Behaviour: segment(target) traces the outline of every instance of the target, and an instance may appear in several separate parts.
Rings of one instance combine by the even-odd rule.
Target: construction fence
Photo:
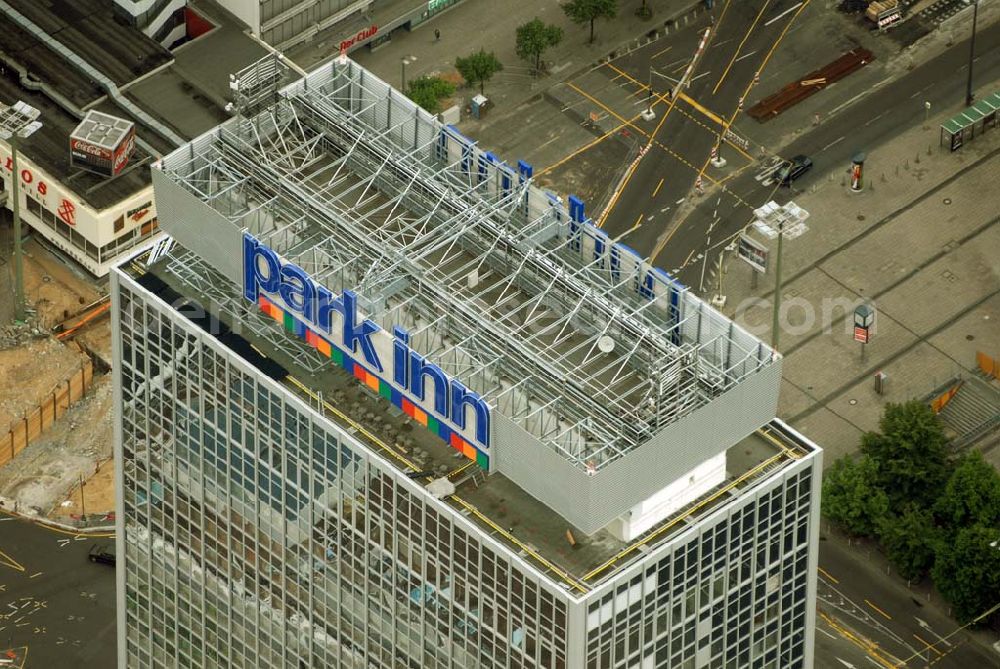
[[[55,421],[66,412],[71,405],[83,397],[92,383],[93,365],[89,358],[82,362],[80,367],[67,379],[56,386],[50,394],[41,403],[19,420],[14,422],[6,435],[0,435],[0,467],[6,464],[51,426]]]

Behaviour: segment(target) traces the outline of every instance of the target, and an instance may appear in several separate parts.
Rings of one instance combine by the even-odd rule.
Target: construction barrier
[[[1000,363],[994,358],[982,352],[977,352],[976,357],[977,364],[979,368],[985,375],[1000,379]]]
[[[0,467],[11,460],[29,444],[37,439],[61,416],[67,411],[70,406],[84,396],[92,382],[93,368],[91,360],[87,358],[72,376],[58,385],[38,406],[19,420],[14,422],[6,436],[0,436]]]
[[[933,399],[930,403],[933,412],[936,414],[940,413],[948,403],[957,393],[964,382],[960,381]]]

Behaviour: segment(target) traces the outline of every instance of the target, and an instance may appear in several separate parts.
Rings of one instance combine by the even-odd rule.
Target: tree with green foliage
[[[973,450],[960,458],[946,485],[935,503],[934,510],[942,524],[947,528],[956,530],[978,524],[987,527],[1000,527],[1000,477],[995,468],[984,460],[981,453]]]
[[[454,93],[455,85],[439,77],[427,76],[422,76],[409,82],[406,93],[408,97],[428,112],[435,114],[441,111],[441,101]]]
[[[952,606],[954,616],[962,623],[967,623],[1000,601],[1000,528],[977,525],[959,531],[954,540],[942,543],[931,573],[937,588]]]
[[[902,509],[912,503],[924,508],[930,507],[949,477],[951,468],[948,441],[936,416],[927,404],[914,400],[905,403],[888,405],[880,421],[880,432],[863,434],[861,441],[861,452],[872,459],[877,473],[876,485],[887,494],[894,509]]]
[[[596,19],[601,18],[613,19],[617,13],[617,0],[570,0],[560,6],[571,21],[578,24],[590,24],[590,33],[589,44],[594,42],[594,23]]]
[[[520,26],[516,30],[516,52],[519,57],[533,62],[533,66],[536,73],[540,72],[541,56],[549,47],[554,46],[560,42],[563,36],[563,32],[561,28],[553,24],[546,24],[536,17],[531,21]]]
[[[934,519],[930,511],[921,509],[909,508],[901,514],[887,514],[876,523],[880,543],[888,558],[906,579],[919,579],[927,575],[933,565],[939,542],[938,530],[934,524]]]
[[[455,67],[469,84],[479,83],[480,94],[484,94],[484,84],[496,73],[503,69],[503,65],[496,57],[494,53],[481,49],[477,52],[473,53],[466,57],[458,57],[455,62]]]
[[[849,533],[860,536],[869,536],[875,534],[878,524],[888,513],[889,501],[884,491],[877,487],[877,474],[874,462],[869,458],[865,457],[855,460],[849,457],[844,457],[836,461],[824,475],[822,497],[822,506],[824,514],[829,518],[841,524]]]

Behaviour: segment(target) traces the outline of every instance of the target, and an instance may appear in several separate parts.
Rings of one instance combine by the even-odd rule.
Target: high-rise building
[[[590,222],[579,199],[563,200],[533,184],[528,163],[510,167],[348,59],[339,59],[278,91],[280,62],[268,62],[236,78],[238,115],[160,160],[152,174],[161,223],[177,244],[168,254],[121,266],[112,276],[119,474],[119,634],[121,667],[571,668],[807,668],[812,666],[821,450],[775,418],[782,357]]]

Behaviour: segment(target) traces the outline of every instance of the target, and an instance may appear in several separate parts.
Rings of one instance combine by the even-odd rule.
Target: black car
[[[772,175],[772,179],[785,186],[790,186],[792,182],[801,176],[813,166],[812,160],[808,157],[804,155],[797,155],[790,159],[782,162],[775,170]]]
[[[105,543],[103,544],[93,544],[89,551],[88,558],[92,563],[101,563],[113,566],[116,564],[115,543]]]

